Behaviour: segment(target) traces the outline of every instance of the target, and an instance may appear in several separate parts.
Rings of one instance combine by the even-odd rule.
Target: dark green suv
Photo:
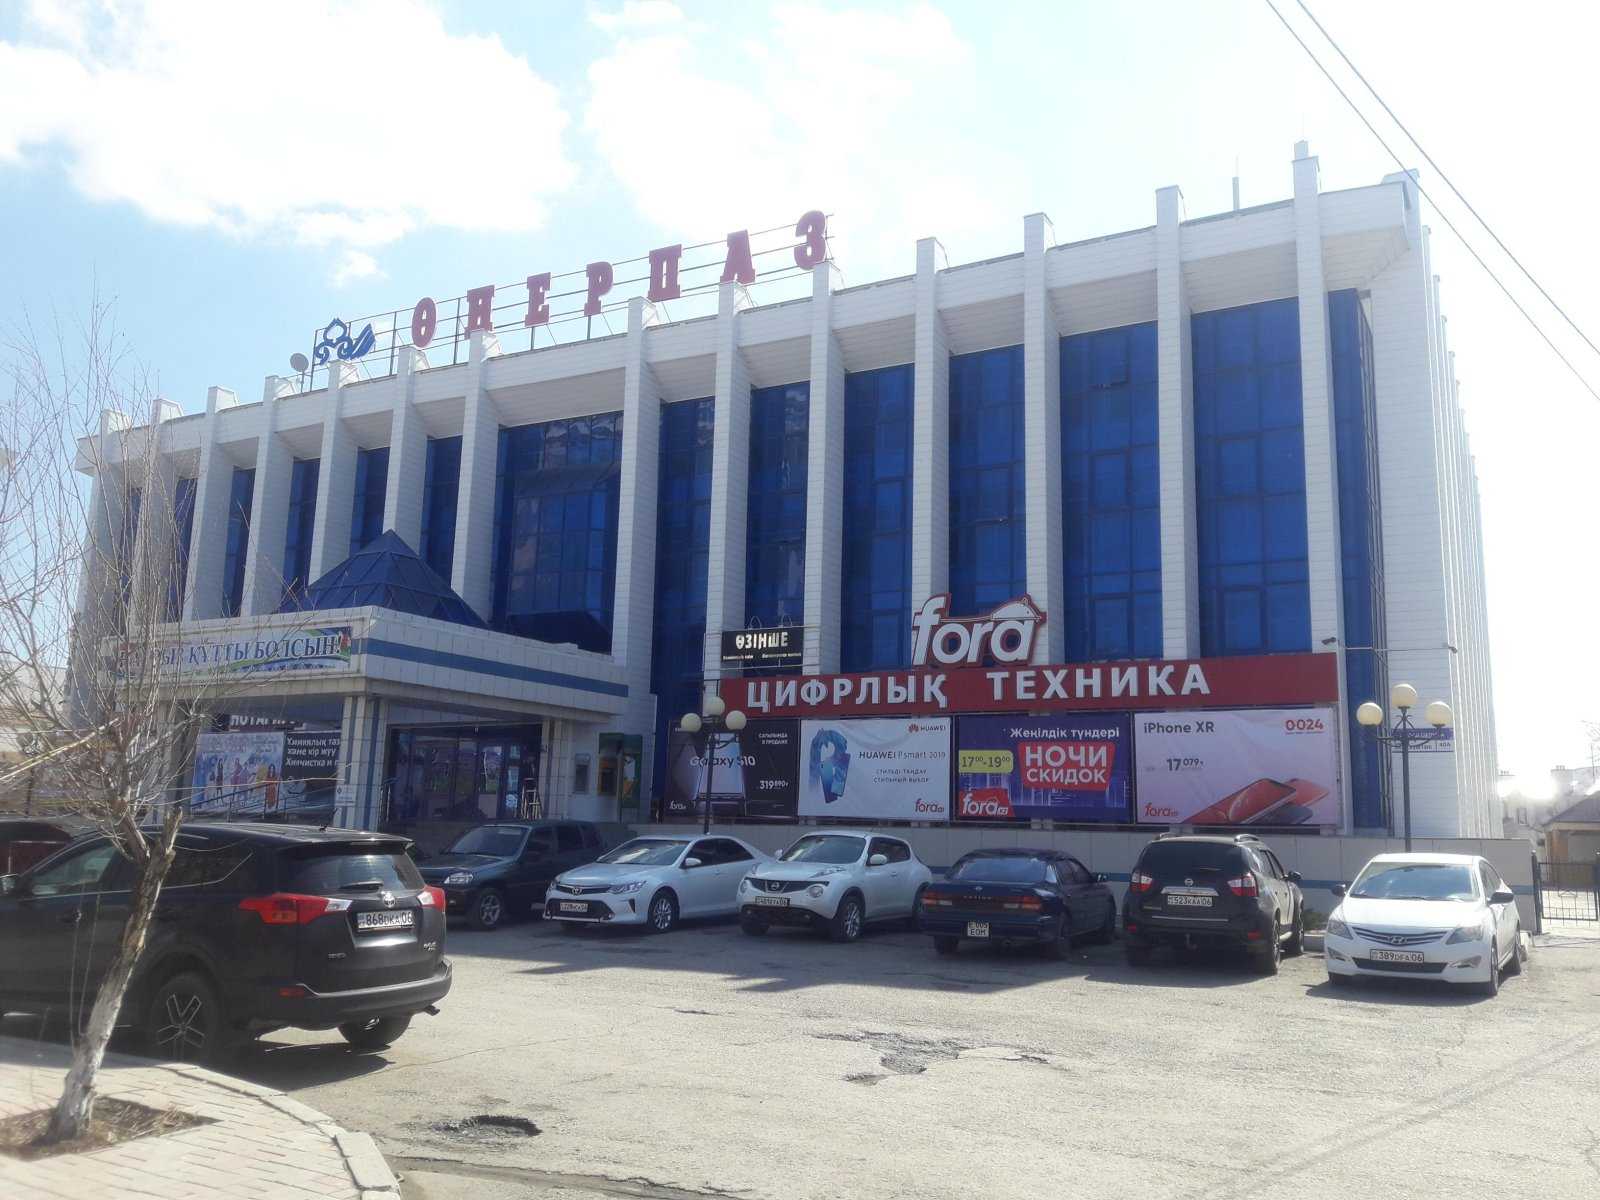
[[[537,908],[542,911],[545,894],[553,877],[565,871],[594,861],[607,847],[598,826],[588,822],[564,820],[492,822],[466,832],[444,853],[418,864],[424,880],[445,890],[448,916],[466,916],[475,929],[492,930],[509,917],[524,915]]]

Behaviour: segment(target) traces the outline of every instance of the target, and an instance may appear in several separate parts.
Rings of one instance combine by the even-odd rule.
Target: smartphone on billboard
[[[1260,778],[1189,817],[1187,822],[1199,825],[1237,825],[1249,822],[1290,798],[1295,791],[1290,785],[1272,779]]]
[[[1292,778],[1286,782],[1292,791],[1283,800],[1252,819],[1252,823],[1267,825],[1291,825],[1312,823],[1315,816],[1315,806],[1329,793],[1326,787],[1301,778]]]

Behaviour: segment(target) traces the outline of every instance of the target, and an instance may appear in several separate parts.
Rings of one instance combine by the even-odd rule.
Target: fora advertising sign
[[[754,716],[817,717],[939,715],[949,713],[1041,713],[1075,711],[1138,711],[1337,703],[1337,656],[1311,653],[1200,659],[1151,659],[1070,664],[1039,664],[1034,661],[1046,615],[1025,595],[975,617],[948,617],[949,597],[941,594],[924,602],[911,619],[912,661],[908,668],[863,673],[723,680],[720,693],[725,702]]]

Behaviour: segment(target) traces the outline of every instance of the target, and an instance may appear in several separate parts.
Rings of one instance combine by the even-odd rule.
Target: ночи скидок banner
[[[949,814],[951,721],[947,718],[888,718],[884,719],[802,721],[800,736],[800,815],[883,820],[945,820]]]
[[[1039,718],[1008,716],[964,716],[957,719],[956,794],[954,817],[959,820],[1001,821],[1046,820],[1123,823],[1130,820],[1130,718],[1120,714],[1058,714]]]
[[[1335,721],[1331,709],[1308,708],[1231,710],[1135,715],[1134,722],[1137,763],[1136,794],[1137,821],[1144,823],[1214,825],[1338,825],[1340,818]]]

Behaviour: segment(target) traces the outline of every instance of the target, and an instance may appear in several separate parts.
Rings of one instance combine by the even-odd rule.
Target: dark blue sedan
[[[936,951],[943,956],[956,953],[962,940],[1038,944],[1052,957],[1064,957],[1075,938],[1105,944],[1115,938],[1116,902],[1103,876],[1092,874],[1073,856],[1056,850],[998,848],[974,851],[962,857],[942,880],[935,881],[924,891],[920,909],[920,929],[932,936]]]

